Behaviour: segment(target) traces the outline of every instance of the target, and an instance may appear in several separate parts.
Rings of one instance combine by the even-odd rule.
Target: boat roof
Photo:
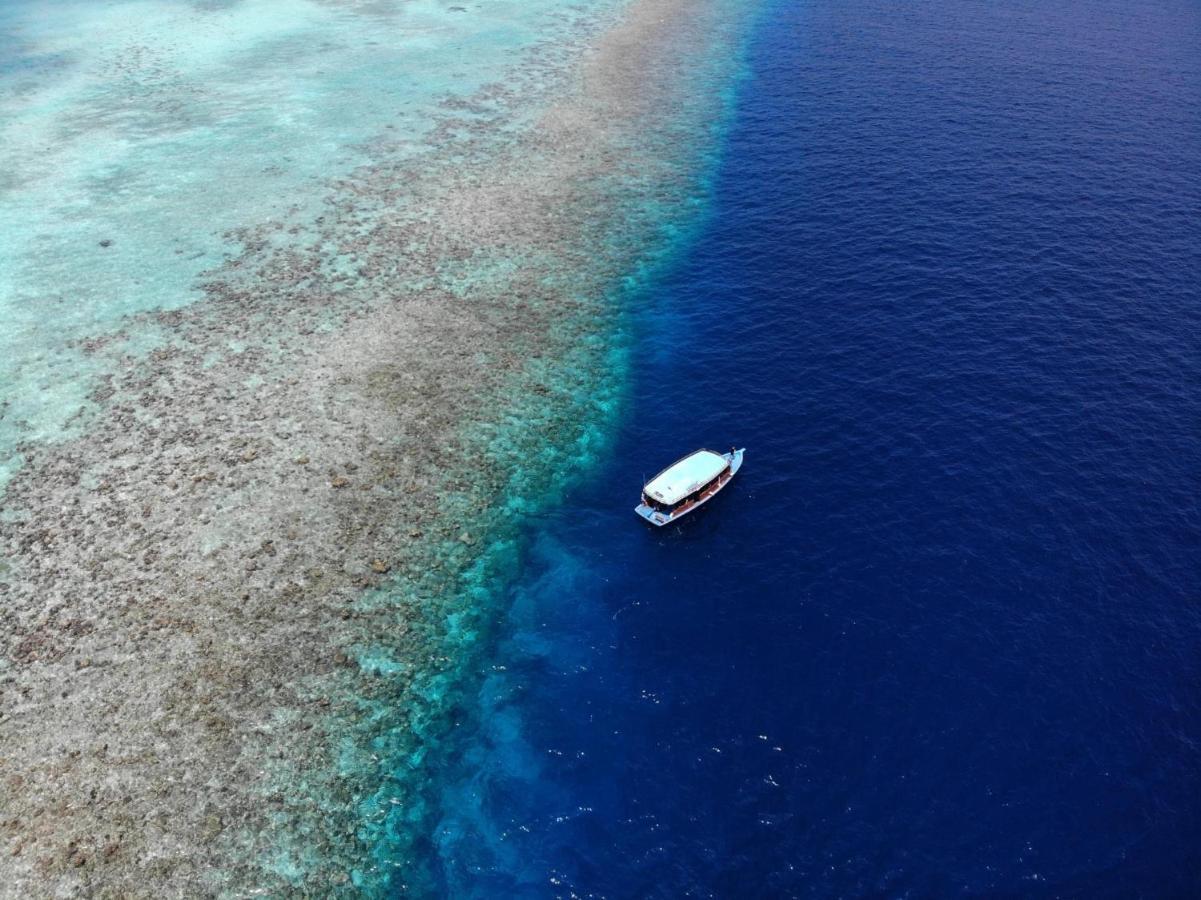
[[[670,505],[676,503],[684,497],[700,488],[714,479],[726,468],[728,462],[725,457],[713,451],[701,449],[679,460],[660,473],[645,485],[644,492],[659,502]]]

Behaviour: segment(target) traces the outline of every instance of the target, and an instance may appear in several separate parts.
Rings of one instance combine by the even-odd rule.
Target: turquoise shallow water
[[[148,0],[118,0],[105,3],[8,3],[0,7],[0,320],[0,384],[5,385],[0,422],[0,480],[19,462],[14,450],[20,441],[52,439],[80,426],[96,369],[76,342],[117,331],[129,314],[183,306],[201,298],[200,277],[240,251],[236,229],[284,220],[303,222],[319,214],[328,181],[360,165],[383,137],[393,158],[418,150],[449,101],[470,96],[503,77],[530,49],[573,27],[579,13],[562,0],[474,3],[433,2],[330,3],[278,0],[181,4]],[[152,327],[122,334],[132,352],[140,352],[159,340]],[[302,243],[304,231],[285,238]]]

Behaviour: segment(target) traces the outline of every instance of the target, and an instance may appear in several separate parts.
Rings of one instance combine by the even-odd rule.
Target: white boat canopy
[[[721,455],[709,450],[698,450],[673,464],[646,484],[644,492],[658,502],[668,505],[673,505],[689,494],[697,490],[717,477],[728,465],[727,459]]]

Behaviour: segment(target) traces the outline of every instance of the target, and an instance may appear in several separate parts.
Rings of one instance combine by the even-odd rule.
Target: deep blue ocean
[[[445,776],[438,844],[447,893],[457,896],[717,897],[868,896],[1201,897],[1201,21],[1201,6],[1190,0],[916,0],[769,1],[755,34],[704,225],[633,316],[635,372],[611,457],[558,511],[539,522],[461,753]],[[642,479],[691,448],[747,446],[745,467],[728,490],[680,527],[654,532],[632,514]]]

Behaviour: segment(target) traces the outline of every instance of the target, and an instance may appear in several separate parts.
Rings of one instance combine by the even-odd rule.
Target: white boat
[[[728,483],[741,467],[745,448],[723,453],[705,449],[698,450],[678,460],[647,482],[643,489],[641,501],[634,511],[649,523],[659,527],[678,520],[710,500]]]

